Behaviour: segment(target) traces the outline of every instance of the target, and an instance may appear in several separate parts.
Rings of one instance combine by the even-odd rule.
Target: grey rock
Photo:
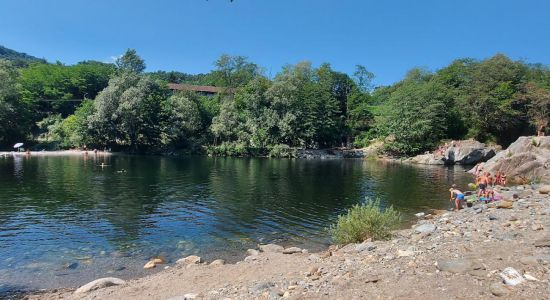
[[[415,232],[422,233],[433,233],[436,229],[437,228],[436,225],[429,223],[425,224],[423,224],[415,228]]]
[[[297,247],[290,247],[285,249],[281,252],[284,254],[288,254],[301,253],[302,251],[302,249]]]
[[[537,239],[534,243],[535,247],[550,247],[550,235],[547,235],[547,236]]]
[[[454,260],[443,260],[437,261],[437,267],[440,271],[444,271],[452,273],[465,274],[470,272],[470,271],[483,269],[483,266],[479,262],[469,259],[458,259]]]
[[[266,245],[260,245],[259,247],[261,251],[268,253],[282,253],[284,249],[282,246],[274,244],[268,244]]]
[[[247,254],[252,256],[259,255],[260,252],[258,250],[254,249],[248,249],[247,252]]]
[[[212,266],[216,266],[225,265],[225,260],[221,259],[217,259],[213,261],[209,264]]]
[[[105,278],[101,278],[88,283],[84,285],[77,289],[74,293],[77,294],[85,293],[98,289],[116,285],[120,285],[125,284],[125,281],[121,279],[112,277],[107,277]]]
[[[376,249],[376,245],[372,242],[362,242],[364,243],[358,244],[355,246],[355,250],[358,252],[368,251],[372,251],[372,250]]]
[[[504,284],[500,283],[494,283],[490,285],[490,290],[492,294],[499,297],[508,295],[510,292],[510,290]]]

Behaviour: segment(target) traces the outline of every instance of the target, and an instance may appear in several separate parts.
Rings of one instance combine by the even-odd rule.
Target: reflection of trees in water
[[[220,230],[246,231],[252,233],[263,233],[277,229],[287,232],[293,232],[296,228],[292,227],[298,224],[305,224],[311,222],[310,226],[319,226],[319,222],[324,224],[338,213],[342,206],[348,206],[359,201],[361,192],[358,188],[363,177],[360,164],[355,161],[328,161],[306,160],[266,159],[237,159],[217,158],[211,172],[210,185],[212,196],[216,199],[211,208],[221,219],[218,226]]]
[[[15,202],[10,205],[2,205],[2,215],[6,216],[5,222],[9,222],[10,217],[17,217],[18,211],[30,208],[60,223],[82,227],[91,232],[106,237],[111,243],[125,245],[138,239],[142,228],[148,215],[154,211],[156,206],[162,199],[157,198],[159,173],[158,159],[139,159],[122,156],[118,157],[97,157],[90,155],[79,157],[34,157],[25,160],[23,183],[16,187],[8,188],[0,194],[16,193]],[[5,176],[4,180],[8,185],[15,180],[15,176]],[[132,169],[132,173],[116,173],[121,169]],[[101,162],[107,163],[108,167],[98,167]],[[101,224],[103,220],[112,226]],[[10,200],[2,197],[2,202]]]
[[[186,240],[210,241],[217,238],[239,239],[255,238],[273,231],[284,232],[288,235],[299,233],[315,233],[348,207],[362,200],[365,195],[381,195],[382,200],[401,209],[420,206],[431,207],[441,196],[443,202],[447,201],[447,186],[462,179],[461,174],[442,167],[429,168],[355,160],[326,160],[248,159],[195,157],[173,158],[142,156],[95,156],[91,154],[87,157],[38,157],[24,158],[18,162],[18,176],[14,175],[15,162],[10,159],[0,160],[0,224],[8,224],[20,216],[23,210],[31,209],[64,228],[82,228],[93,236],[83,236],[81,241],[103,239],[118,250],[134,243],[146,241],[159,244],[168,237]],[[103,162],[109,166],[102,168],[98,166]],[[83,232],[72,232],[74,238]],[[127,173],[117,173],[124,168]]]
[[[462,171],[459,167],[427,166],[420,166],[389,162],[373,162],[365,164],[365,169],[376,184],[373,186],[375,195],[379,195],[383,205],[387,206],[392,205],[401,210],[415,210],[424,208],[445,207],[448,202],[448,188],[454,183],[463,186],[468,182],[469,176]]]

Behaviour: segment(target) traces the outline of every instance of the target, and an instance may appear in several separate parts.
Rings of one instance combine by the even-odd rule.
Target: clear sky
[[[0,45],[53,61],[58,60],[69,65],[87,59],[108,61],[128,48],[135,48],[146,61],[148,71],[173,70],[191,73],[207,72],[213,68],[212,62],[223,53],[246,56],[266,69],[267,75],[274,75],[286,64],[309,60],[315,65],[328,61],[336,70],[351,73],[356,64],[362,64],[376,74],[376,84],[389,84],[401,79],[409,68],[419,66],[435,70],[460,57],[486,58],[498,52],[503,53],[513,58],[550,65],[550,0],[401,0],[372,1],[366,0],[233,0],[179,0],[50,0],[0,0]]]

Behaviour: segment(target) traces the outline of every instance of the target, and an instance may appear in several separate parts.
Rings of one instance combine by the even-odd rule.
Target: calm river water
[[[91,157],[0,157],[0,295],[10,289],[31,289],[76,286],[100,277],[111,276],[128,278],[158,271],[142,270],[150,256],[164,256],[172,263],[183,256],[197,254],[207,259],[222,258],[232,261],[243,258],[245,250],[258,244],[272,242],[281,244],[303,246],[313,250],[330,242],[326,229],[345,209],[364,200],[366,196],[379,197],[383,206],[392,205],[404,213],[406,221],[415,213],[430,208],[449,208],[448,188],[453,182],[463,186],[472,178],[460,168],[422,167],[362,160],[305,160],[186,157],[178,158],[118,155]],[[99,167],[102,162],[108,166]]]

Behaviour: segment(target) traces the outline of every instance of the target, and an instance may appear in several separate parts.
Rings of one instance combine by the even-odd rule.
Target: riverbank
[[[201,263],[196,259],[187,259],[171,265],[158,264],[157,268],[169,268],[156,274],[125,282],[120,285],[77,294],[73,289],[64,289],[26,295],[25,299],[255,299],[275,299],[279,298],[310,299],[411,298],[437,299],[456,298],[473,298],[488,299],[498,296],[515,299],[546,299],[550,279],[550,195],[539,193],[538,186],[525,185],[503,191],[509,200],[488,204],[481,204],[455,212],[438,211],[426,212],[412,228],[398,231],[392,241],[378,241],[353,244],[340,248],[334,246],[322,252],[313,254],[297,249],[287,249],[291,254],[284,254],[282,248],[276,246],[264,247],[263,252],[250,250],[246,259],[235,264],[225,265],[219,261]],[[522,275],[522,282],[515,286],[506,285],[499,274],[510,266]]]
[[[60,150],[58,151],[31,151],[27,152],[7,151],[0,151],[0,157],[20,156],[83,156],[87,155],[91,156],[96,155],[100,155],[104,156],[114,154],[111,152],[99,151],[93,152],[95,151],[71,150]]]

